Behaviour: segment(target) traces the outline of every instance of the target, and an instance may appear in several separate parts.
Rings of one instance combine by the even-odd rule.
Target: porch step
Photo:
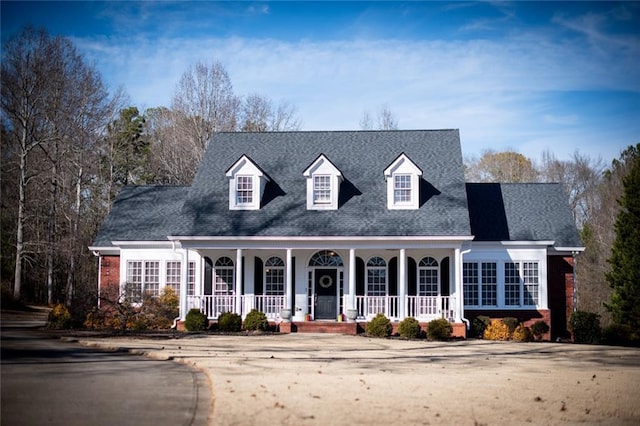
[[[364,332],[364,324],[346,322],[316,321],[307,321],[305,322],[282,322],[279,324],[280,332],[285,333],[327,333],[353,335]]]

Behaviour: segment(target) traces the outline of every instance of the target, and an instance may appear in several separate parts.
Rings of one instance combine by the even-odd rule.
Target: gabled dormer
[[[243,155],[227,170],[226,175],[229,180],[229,210],[255,210],[260,209],[262,196],[263,196],[266,184],[271,180],[247,155]]]
[[[420,184],[420,179],[422,175],[422,170],[403,152],[384,170],[384,174],[387,185],[387,205],[388,209],[419,209]]]
[[[307,198],[307,210],[334,210],[338,209],[339,190],[343,177],[339,169],[322,153],[302,174],[306,178]]]

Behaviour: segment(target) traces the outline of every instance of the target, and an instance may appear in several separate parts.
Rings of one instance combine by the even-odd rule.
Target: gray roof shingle
[[[556,247],[583,247],[578,234],[567,199],[560,184],[548,183],[467,183],[467,189],[471,229],[476,241],[536,241],[553,240]]]
[[[461,236],[470,235],[470,230],[459,135],[458,130],[437,130],[433,131],[368,131],[241,133],[220,133],[214,137],[193,182],[174,235],[191,236]],[[266,202],[259,211],[228,210],[228,181],[224,172],[243,155],[248,155],[272,180],[265,190]],[[421,206],[418,210],[387,210],[386,185],[383,173],[386,167],[403,152],[423,171]],[[342,172],[345,181],[340,188],[340,206],[337,210],[319,211],[306,209],[306,182],[302,172],[322,153]]]

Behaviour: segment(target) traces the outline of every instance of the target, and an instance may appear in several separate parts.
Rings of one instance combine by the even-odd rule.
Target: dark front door
[[[335,319],[337,314],[337,271],[334,269],[315,269],[315,292],[316,296],[315,319]]]

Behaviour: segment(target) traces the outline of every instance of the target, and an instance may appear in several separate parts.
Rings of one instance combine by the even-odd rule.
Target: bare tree
[[[388,104],[384,104],[379,107],[376,116],[376,120],[375,125],[371,114],[367,111],[365,111],[359,123],[362,130],[399,130],[398,120],[395,114],[391,110]]]
[[[537,181],[538,172],[531,160],[523,155],[512,151],[498,152],[487,150],[483,154],[479,160],[467,160],[465,166],[465,176],[467,181],[474,182],[533,182]]]
[[[288,103],[285,102],[275,106],[273,101],[263,95],[257,94],[253,94],[245,97],[241,110],[241,130],[253,132],[280,131],[286,131],[299,130],[301,122],[296,113],[296,109]]]

